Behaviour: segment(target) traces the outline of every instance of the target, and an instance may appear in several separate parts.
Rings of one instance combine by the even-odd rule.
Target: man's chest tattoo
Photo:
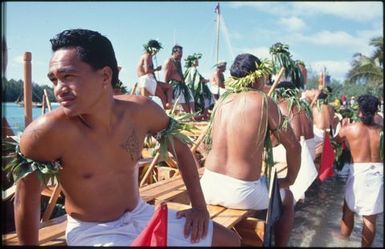
[[[128,137],[120,146],[122,149],[129,153],[130,158],[134,161],[138,160],[140,153],[139,143],[134,131],[132,131],[130,135]]]

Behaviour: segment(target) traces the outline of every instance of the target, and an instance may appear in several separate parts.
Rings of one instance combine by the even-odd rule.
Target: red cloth
[[[323,147],[323,151],[321,157],[320,167],[319,174],[319,179],[320,181],[324,181],[329,177],[334,175],[333,165],[335,157],[334,151],[331,143],[329,135],[325,132],[324,142]]]
[[[131,246],[144,246],[163,247],[167,246],[167,225],[168,209],[166,203],[162,202],[153,215],[146,227],[131,244]]]

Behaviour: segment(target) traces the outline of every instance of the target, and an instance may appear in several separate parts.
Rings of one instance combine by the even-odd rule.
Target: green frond
[[[45,186],[52,177],[56,177],[59,173],[61,166],[59,161],[45,162],[38,161],[30,159],[24,156],[20,151],[19,140],[14,142],[6,140],[2,140],[2,148],[6,150],[6,156],[1,157],[9,161],[2,166],[2,170],[7,173],[8,178],[15,183],[19,180],[33,172],[37,172],[37,176]]]

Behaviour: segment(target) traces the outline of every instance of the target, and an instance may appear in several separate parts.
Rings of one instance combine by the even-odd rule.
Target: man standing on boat
[[[143,231],[154,212],[154,206],[148,204],[140,197],[138,178],[138,161],[141,156],[145,135],[150,134],[161,140],[173,140],[167,149],[179,159],[179,167],[191,201],[192,208],[178,212],[168,209],[168,235],[167,240],[169,246],[239,246],[240,242],[238,236],[232,231],[210,220],[209,215],[199,183],[199,177],[193,157],[187,145],[172,135],[176,132],[180,132],[178,123],[166,115],[165,111],[151,100],[142,96],[128,95],[113,96],[112,82],[118,82],[118,68],[114,51],[111,43],[106,37],[95,31],[80,29],[64,30],[51,40],[53,54],[50,61],[48,76],[54,86],[54,94],[61,106],[35,120],[26,128],[21,138],[18,159],[25,157],[35,161],[40,166],[22,161],[10,172],[18,176],[15,199],[15,221],[18,238],[22,245],[37,245],[40,219],[41,179],[46,179],[48,173],[57,175],[65,196],[65,207],[67,215],[66,241],[68,246],[76,245],[85,246],[129,246],[136,237]]]
[[[156,80],[155,72],[161,70],[161,65],[154,69],[153,62],[153,56],[155,56],[162,47],[160,43],[156,40],[151,40],[146,44],[144,46],[145,52],[140,58],[137,67],[137,75],[139,78],[139,84],[140,92],[142,96],[158,96],[161,100],[165,109],[170,109],[172,106],[172,87],[168,84]]]
[[[361,95],[357,100],[359,107],[359,112],[358,116],[361,121],[349,124],[349,120],[346,118],[342,120],[342,126],[336,138],[340,144],[345,141],[350,149],[353,163],[349,165],[349,175],[347,180],[343,208],[343,212],[340,227],[341,234],[345,237],[349,238],[354,226],[354,217],[355,213],[363,217],[363,223],[361,245],[363,247],[370,247],[374,239],[376,232],[376,218],[378,214],[383,213],[383,160],[384,150],[383,146],[384,142],[382,127],[374,122],[374,116],[377,112],[379,101],[375,96],[369,95]]]
[[[184,76],[182,70],[181,59],[183,55],[183,48],[179,45],[175,45],[172,49],[171,57],[166,60],[163,67],[164,73],[164,81],[172,85],[173,89],[173,99],[177,104],[181,104],[184,111],[188,113],[195,113],[195,106],[193,94],[184,81]]]
[[[217,100],[218,100],[220,96],[225,90],[225,80],[224,73],[226,70],[226,62],[222,61],[216,64],[216,69],[213,74],[210,80],[211,87],[211,91],[216,101]]]
[[[185,65],[186,69],[184,76],[184,79],[187,85],[193,93],[194,98],[195,102],[195,110],[201,112],[195,118],[198,120],[209,120],[209,114],[208,110],[214,103],[214,99],[207,85],[208,80],[203,77],[198,71],[197,67],[199,66],[199,60],[202,55],[198,53],[194,53],[193,55],[190,55],[185,59],[186,63]]]
[[[209,132],[211,140],[211,149],[205,161],[205,170],[201,179],[202,189],[207,203],[238,209],[265,210],[268,206],[268,189],[264,178],[261,178],[263,155],[266,135],[272,132],[284,146],[287,151],[287,160],[288,168],[286,177],[278,179],[283,205],[283,213],[276,223],[275,234],[275,246],[287,246],[294,219],[293,195],[289,189],[296,179],[300,164],[301,148],[290,126],[283,128],[283,118],[275,102],[262,91],[267,77],[270,72],[270,67],[253,55],[249,54],[239,54],[230,69],[231,78],[228,80],[227,91],[218,101],[211,116],[212,128]]]

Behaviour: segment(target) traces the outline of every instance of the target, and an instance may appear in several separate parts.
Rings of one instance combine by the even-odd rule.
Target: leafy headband
[[[202,58],[202,54],[200,53],[194,53],[193,55],[189,55],[185,60],[185,67],[188,68],[192,66],[195,60],[200,59]]]
[[[154,54],[158,52],[162,47],[161,43],[155,40],[150,40],[148,43],[143,45],[144,48],[146,52],[150,53],[151,54],[153,53]]]
[[[267,76],[272,73],[272,66],[271,61],[265,59],[263,60],[262,60],[260,64],[256,64],[256,70],[243,77],[238,78],[233,76],[230,76],[225,82],[226,88],[235,93],[246,91],[250,88],[251,88],[252,84],[258,80],[260,78],[264,76]]]

